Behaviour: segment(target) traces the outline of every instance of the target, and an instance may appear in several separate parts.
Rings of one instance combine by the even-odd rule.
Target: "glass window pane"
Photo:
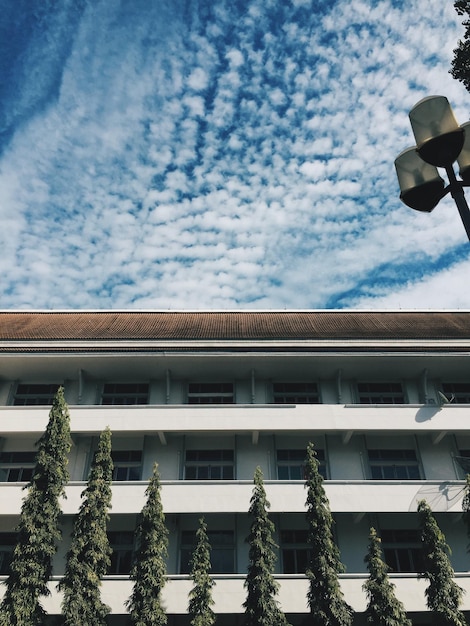
[[[21,477],[20,481],[24,482],[28,482],[31,481],[33,474],[34,469],[32,468],[22,468]]]
[[[379,480],[383,478],[382,469],[381,467],[377,466],[371,466],[370,471],[371,469],[371,475],[372,479],[376,479]]]
[[[192,466],[186,466],[185,473],[185,478],[189,480],[195,480],[197,476],[196,471],[196,467]]]
[[[290,479],[293,480],[302,480],[304,477],[304,472],[302,467],[298,466],[291,466],[290,469]]]
[[[409,550],[405,549],[397,549],[396,551],[398,563],[399,571],[404,572],[408,572],[412,571],[412,565]]]
[[[20,468],[10,468],[8,478],[8,482],[18,482],[20,479]]]
[[[418,480],[421,478],[418,464],[414,466],[408,466],[408,478],[412,480]]]
[[[190,561],[192,553],[192,549],[184,548],[182,548],[180,554],[180,573],[184,574],[188,574],[190,571]]]
[[[141,468],[139,467],[129,467],[128,480],[132,481],[136,481],[140,480],[141,476]]]
[[[398,466],[394,466],[395,474],[395,478],[400,480],[407,479],[408,477],[408,469],[406,466],[402,466],[396,465]]]
[[[293,549],[285,549],[282,551],[283,559],[283,572],[286,574],[292,574],[296,573],[295,553]]]
[[[383,478],[386,480],[393,480],[395,477],[395,470],[394,466],[388,466],[384,465],[386,466],[382,466],[382,470]]]
[[[209,467],[207,466],[201,466],[199,467],[198,468],[198,473],[197,478],[202,480],[210,478],[209,477]]]
[[[309,559],[309,557],[308,550],[304,549],[299,549],[296,554],[297,558],[297,573],[304,573],[306,570],[308,565]]]
[[[384,548],[383,550],[384,558],[386,563],[390,568],[392,572],[398,572],[399,570],[395,550],[391,549]]]
[[[217,573],[234,573],[234,558],[233,549],[212,548],[211,557],[212,568],[212,572]]]
[[[233,466],[225,466],[221,469],[223,469],[223,479],[228,480],[233,480],[234,477]]]
[[[119,481],[126,481],[127,479],[127,468],[121,467],[116,467],[118,468],[114,468],[114,480]]]

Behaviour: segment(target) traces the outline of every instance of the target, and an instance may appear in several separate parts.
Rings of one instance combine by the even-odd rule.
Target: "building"
[[[109,534],[114,550],[112,570],[103,582],[102,595],[113,611],[111,625],[125,624],[124,602],[132,591],[128,577],[137,515],[144,504],[144,493],[153,463],[158,460],[162,481],[162,496],[170,538],[167,585],[163,594],[171,626],[184,626],[190,583],[186,571],[199,516],[205,514],[212,546],[215,609],[219,626],[242,624],[243,585],[248,555],[248,509],[255,467],[261,465],[279,545],[278,572],[281,606],[294,626],[301,624],[307,612],[306,598],[305,491],[303,481],[303,463],[307,441],[315,442],[325,479],[325,488],[336,523],[336,537],[347,572],[340,578],[345,597],[357,612],[356,624],[362,624],[366,600],[361,588],[367,575],[364,563],[370,525],[379,529],[397,593],[416,625],[431,625],[424,594],[427,582],[416,577],[420,547],[415,503],[424,497],[430,504],[452,549],[457,582],[467,591],[462,609],[470,613],[470,580],[466,530],[460,515],[465,473],[470,467],[470,312],[365,312],[313,311],[301,312],[0,312],[0,573],[5,574],[26,481],[31,477],[36,441],[47,425],[49,404],[58,385],[63,383],[70,410],[73,439],[63,536],[53,571],[57,579],[63,572],[67,542],[99,434],[108,424],[112,430],[115,480]],[[43,605],[50,614],[61,612],[55,579]]]

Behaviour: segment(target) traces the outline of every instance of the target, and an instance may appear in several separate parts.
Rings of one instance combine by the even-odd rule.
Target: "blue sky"
[[[412,105],[429,94],[447,95],[461,124],[470,118],[470,94],[448,74],[453,49],[464,30],[450,0],[63,0],[3,0],[0,27],[0,241],[1,249],[0,308],[89,309],[295,309],[318,308],[405,309],[470,308],[470,246],[452,200],[446,197],[431,215],[416,213],[400,203],[393,162],[398,153],[414,143],[407,115]]]

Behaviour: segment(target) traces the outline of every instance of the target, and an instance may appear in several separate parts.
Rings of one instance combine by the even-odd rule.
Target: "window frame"
[[[135,548],[135,530],[108,530],[107,533],[109,544],[112,550],[110,565],[107,574],[110,575],[128,575],[131,570],[134,558]],[[130,541],[120,541],[120,539],[130,539]]]
[[[277,480],[285,480],[289,481],[296,480],[305,481],[306,476],[305,471],[307,455],[307,450],[299,448],[278,448],[276,451],[276,472]],[[327,479],[327,467],[325,450],[321,448],[315,450],[319,464],[319,472],[325,481]],[[280,477],[280,468],[287,468],[288,477]],[[280,459],[279,456],[284,456],[288,458]],[[298,474],[298,477],[293,477],[292,474]]]
[[[190,405],[235,404],[235,385],[233,381],[191,381],[187,383],[186,396],[186,404]]]
[[[405,480],[424,480],[422,469],[416,450],[412,448],[400,449],[367,448],[367,452],[370,478],[372,480]],[[389,475],[391,472],[384,471],[385,467],[393,470],[393,476]],[[417,469],[417,475],[412,475],[411,468]],[[375,475],[379,468],[381,471],[381,476]],[[397,472],[398,467],[402,470]]]
[[[0,482],[30,482],[36,463],[36,451],[2,451],[0,454]],[[15,470],[19,472],[18,477],[10,479],[10,473],[15,471]],[[2,478],[2,472],[6,471],[6,479]],[[18,455],[23,455],[23,458],[18,458]],[[8,456],[10,458],[3,458]],[[22,476],[26,473],[25,477]]]
[[[112,450],[111,454],[113,462],[113,469],[112,482],[121,482],[140,481],[142,476],[143,462],[142,464],[143,458],[142,450],[134,449],[130,450]],[[135,476],[129,477],[130,473],[135,473]],[[138,468],[138,472],[135,472],[136,468]],[[121,477],[125,474],[126,477]]]
[[[309,564],[311,556],[311,549],[308,544],[308,529],[281,529],[279,542],[280,544],[280,553],[282,569],[282,574],[305,574],[307,568]],[[294,564],[294,567],[287,567],[287,557],[288,553]],[[303,567],[302,563],[305,563],[305,567]]]
[[[9,575],[10,571],[10,567],[11,559],[13,552],[18,540],[18,536],[16,532],[12,531],[2,531],[0,534],[0,576],[5,576]]]
[[[16,386],[12,402],[13,406],[51,406],[53,402],[54,397],[62,383],[18,383]]]
[[[150,386],[148,382],[104,382],[102,387],[100,403],[104,406],[121,406],[144,405],[149,404],[149,400]],[[124,390],[124,387],[129,387],[129,390]],[[138,389],[139,386],[146,389]],[[135,390],[130,389],[134,387]]]
[[[204,481],[209,480],[235,480],[235,452],[233,448],[215,449],[192,448],[185,450],[183,474],[183,480],[200,480]],[[188,468],[194,468],[196,474],[188,477]],[[220,476],[216,476],[217,470],[220,470]],[[210,456],[215,457],[210,460]],[[217,455],[221,456],[217,459]],[[205,476],[203,475],[207,469]],[[194,473],[191,470],[190,474]]]
[[[402,381],[371,381],[364,380],[356,382],[357,404],[374,405],[378,404],[389,405],[394,405],[407,404],[405,386]],[[399,389],[392,389],[393,386],[399,387]],[[361,386],[364,387],[361,391]]]
[[[211,549],[211,574],[232,574],[236,573],[236,539],[234,530],[230,529],[215,529],[206,531]],[[190,560],[197,542],[196,539],[196,530],[188,530],[186,529],[181,531],[180,536],[179,565],[179,574],[190,574]],[[221,568],[224,571],[218,571],[216,562],[218,561],[217,555],[221,553],[226,553],[222,559],[226,559],[226,554],[230,553],[227,563],[227,567]],[[231,541],[216,542],[218,537],[224,536]]]
[[[421,546],[420,531],[417,529],[385,529],[381,528],[380,533],[381,543],[384,560],[392,573],[416,573],[421,571],[422,545]],[[403,565],[405,560],[410,564],[409,566]],[[393,554],[393,563],[391,557]]]
[[[442,382],[440,386],[441,388],[441,392],[450,400],[448,401],[456,404],[470,404],[470,383],[464,382]],[[459,390],[459,387],[464,387],[467,389],[463,390],[464,389]]]
[[[271,384],[271,396],[273,404],[321,404],[319,384],[315,381],[273,381]],[[308,385],[312,387],[312,391],[307,389]],[[301,389],[302,385],[305,389]]]

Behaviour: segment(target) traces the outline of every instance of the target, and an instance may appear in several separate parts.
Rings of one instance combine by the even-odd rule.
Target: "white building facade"
[[[347,572],[340,577],[345,598],[356,612],[355,625],[364,624],[366,597],[361,587],[368,575],[364,562],[370,526],[377,528],[397,591],[415,625],[433,624],[425,602],[426,581],[418,578],[420,542],[416,509],[418,500],[427,499],[451,548],[456,581],[467,592],[461,608],[470,615],[470,586],[468,540],[461,510],[465,473],[470,470],[470,312],[378,312],[302,311],[291,312],[0,312],[0,576],[6,577],[26,481],[34,464],[35,443],[46,427],[51,399],[58,385],[63,385],[70,410],[73,443],[69,463],[70,479],[64,504],[63,539],[56,557],[50,597],[43,601],[48,614],[60,614],[61,595],[56,590],[64,565],[71,529],[101,430],[111,427],[115,469],[108,535],[114,550],[111,571],[102,584],[102,598],[112,608],[111,625],[127,624],[124,604],[131,592],[129,577],[136,523],[154,461],[159,463],[163,502],[169,534],[168,581],[163,592],[169,626],[187,626],[188,593],[192,585],[187,573],[198,520],[204,514],[212,547],[215,607],[219,626],[236,626],[243,623],[244,581],[248,558],[249,506],[255,468],[261,466],[279,546],[276,577],[281,586],[278,599],[292,626],[299,626],[308,615],[305,567],[307,556],[303,467],[307,443],[313,440],[319,456],[326,492],[335,521],[335,535]]]

